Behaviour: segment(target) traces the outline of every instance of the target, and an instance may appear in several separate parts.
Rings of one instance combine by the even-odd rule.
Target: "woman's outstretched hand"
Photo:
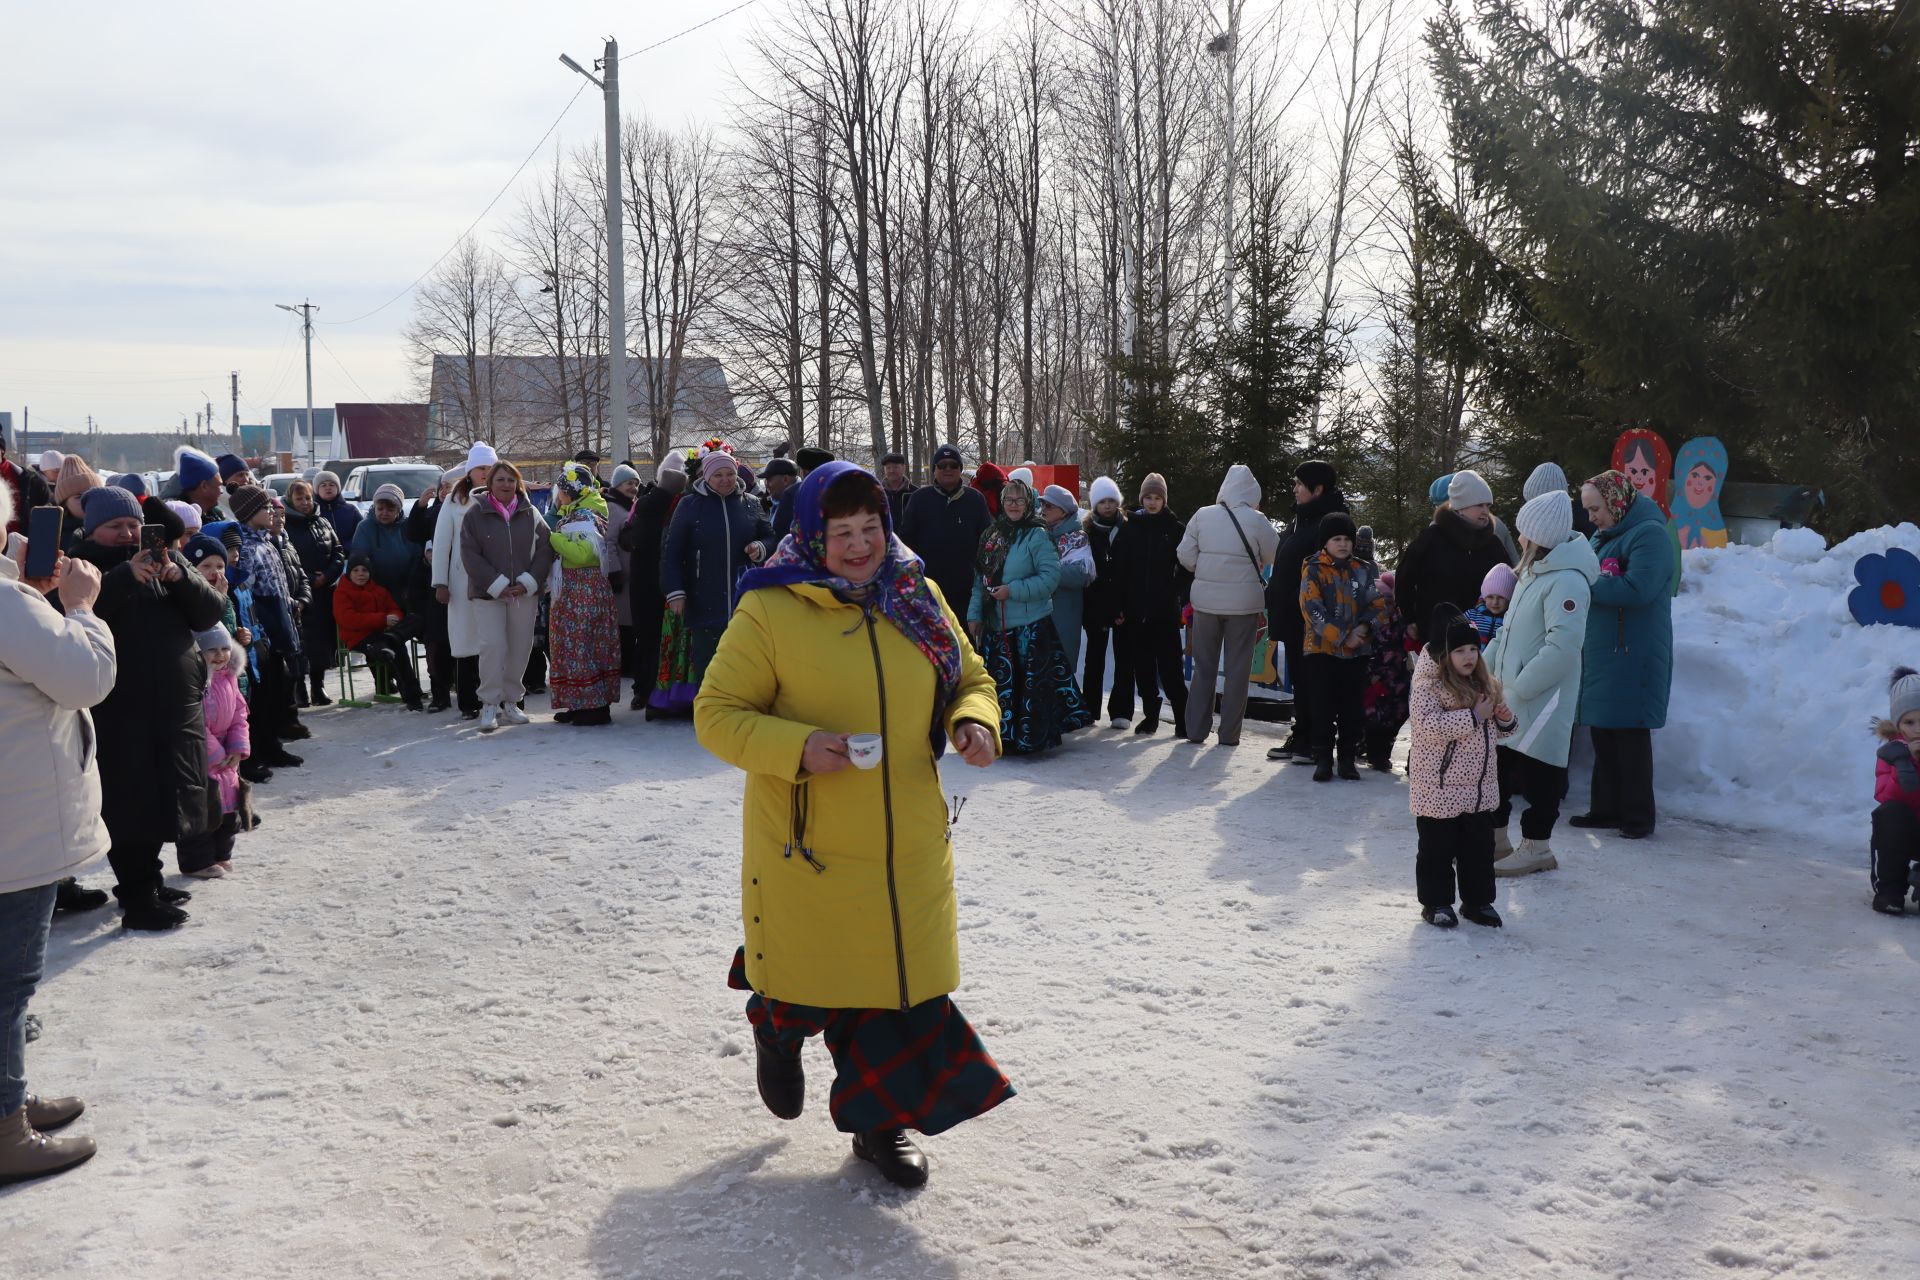
[[[805,772],[812,775],[830,774],[851,767],[847,735],[838,735],[816,730],[808,737],[803,750],[802,768]]]
[[[963,724],[954,732],[953,741],[966,764],[983,769],[993,763],[996,756],[993,736],[987,728],[977,723],[968,722]]]

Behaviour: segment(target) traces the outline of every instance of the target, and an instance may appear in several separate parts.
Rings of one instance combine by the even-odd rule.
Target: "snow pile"
[[[1684,587],[1674,603],[1675,667],[1668,727],[1655,737],[1656,781],[1662,815],[1797,832],[1821,842],[1861,848],[1872,787],[1873,721],[1886,715],[1888,676],[1897,665],[1920,666],[1920,630],[1891,626],[1861,627],[1846,606],[1858,558],[1897,546],[1920,552],[1920,529],[1909,523],[1860,533],[1829,550],[1811,529],[1783,530],[1765,547],[1733,546],[1684,552]]]

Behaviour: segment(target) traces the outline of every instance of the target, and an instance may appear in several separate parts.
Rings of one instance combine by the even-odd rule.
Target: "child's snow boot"
[[[1463,905],[1459,913],[1461,917],[1471,922],[1484,927],[1495,928],[1503,927],[1503,921],[1491,904],[1475,905]]]
[[[1317,753],[1315,755],[1315,769],[1312,775],[1313,782],[1327,782],[1332,780],[1334,776],[1334,760],[1332,752]]]
[[[1873,903],[1873,909],[1882,914],[1898,917],[1905,915],[1904,895],[1898,895],[1888,892],[1881,892],[1876,894]]]
[[[1458,921],[1451,907],[1430,907],[1422,909],[1422,917],[1426,922],[1439,928],[1450,929],[1457,926]]]

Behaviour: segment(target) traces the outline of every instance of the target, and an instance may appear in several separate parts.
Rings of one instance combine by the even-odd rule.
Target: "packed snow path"
[[[126,936],[110,911],[57,923],[28,1075],[39,1090],[85,1094],[101,1154],[82,1171],[0,1192],[7,1276],[751,1277],[1623,1276],[1920,1275],[1920,921],[1871,914],[1860,846],[1810,847],[1806,833],[1747,835],[1666,818],[1657,839],[1638,844],[1563,832],[1560,871],[1501,887],[1507,930],[1438,932],[1418,920],[1404,782],[1319,785],[1263,759],[1272,731],[1251,726],[1241,748],[1194,748],[1095,727],[1049,758],[946,771],[950,790],[971,796],[957,833],[964,984],[957,997],[1020,1092],[994,1114],[930,1141],[931,1187],[906,1195],[853,1158],[826,1115],[827,1054],[810,1044],[808,1114],[783,1124],[759,1105],[741,996],[723,981],[737,938],[738,776],[704,754],[687,725],[525,726],[480,739],[469,724],[384,710],[315,712],[308,764],[262,791],[263,830],[241,842],[235,878],[194,887],[191,925],[171,936]],[[1868,780],[1863,743],[1860,788],[1806,828],[1853,837]]]

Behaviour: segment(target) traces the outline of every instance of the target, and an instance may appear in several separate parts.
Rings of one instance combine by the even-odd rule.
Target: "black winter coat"
[[[1477,530],[1444,503],[1436,511],[1433,523],[1406,546],[1397,567],[1394,598],[1409,628],[1418,627],[1423,642],[1434,610],[1440,603],[1451,603],[1463,612],[1476,606],[1485,574],[1497,565],[1510,563],[1510,559],[1492,527]]]
[[[1324,548],[1318,536],[1319,521],[1331,511],[1350,512],[1349,508],[1337,486],[1328,486],[1319,496],[1298,507],[1294,518],[1282,535],[1266,595],[1271,637],[1286,644],[1289,654],[1298,659],[1304,640],[1304,617],[1299,601],[1304,562]]]
[[[951,497],[933,484],[917,488],[906,502],[903,516],[894,523],[894,533],[922,560],[925,570],[957,615],[964,616],[971,600],[975,574],[975,559],[981,537],[993,521],[983,495],[963,483]]]
[[[677,592],[686,595],[684,618],[690,628],[719,629],[725,627],[732,616],[734,588],[740,574],[753,565],[746,552],[751,543],[761,543],[768,556],[777,547],[764,510],[737,490],[723,498],[697,482],[677,507],[668,526],[660,561],[661,588],[669,599]]]
[[[907,504],[919,487],[908,482],[898,491],[886,489],[883,481],[882,487],[888,503],[892,523],[896,530],[903,524]]]
[[[1127,623],[1170,622],[1177,627],[1192,575],[1181,566],[1176,553],[1185,533],[1185,524],[1165,507],[1159,514],[1149,515],[1142,510],[1133,511],[1117,538],[1114,556],[1123,591],[1124,613]]]
[[[417,571],[409,583],[409,597],[400,601],[408,613],[419,620],[419,637],[428,645],[444,645],[447,641],[447,606],[441,603],[431,582],[431,567],[425,549],[433,538],[442,497],[431,501],[417,500],[403,520],[403,537],[423,550],[415,559]]]
[[[656,486],[638,497],[630,517],[617,534],[617,545],[629,554],[630,571],[626,587],[636,639],[636,677],[650,685],[655,674],[665,597],[660,584],[661,555],[666,531],[682,494]]]
[[[1104,525],[1090,515],[1081,522],[1096,568],[1096,578],[1085,588],[1083,603],[1083,626],[1087,629],[1110,628],[1125,611],[1125,586],[1121,580],[1116,558],[1117,542],[1127,522],[1117,515],[1113,524]]]
[[[311,592],[301,620],[302,642],[310,669],[324,670],[333,667],[338,643],[333,614],[334,588],[345,567],[346,552],[331,521],[317,511],[306,516],[289,506],[286,513],[288,539],[298,557],[301,573]],[[321,582],[313,583],[317,574]]]
[[[138,584],[129,563],[136,548],[107,548],[89,540],[73,553],[102,570],[103,582],[94,612],[109,625],[115,644],[118,671],[112,693],[92,710],[103,799],[102,815],[114,844],[132,846],[151,841],[174,842],[205,831],[209,809],[206,740],[202,704],[208,670],[194,637],[222,620],[225,601],[177,551],[168,554],[181,573],[177,581]]]

